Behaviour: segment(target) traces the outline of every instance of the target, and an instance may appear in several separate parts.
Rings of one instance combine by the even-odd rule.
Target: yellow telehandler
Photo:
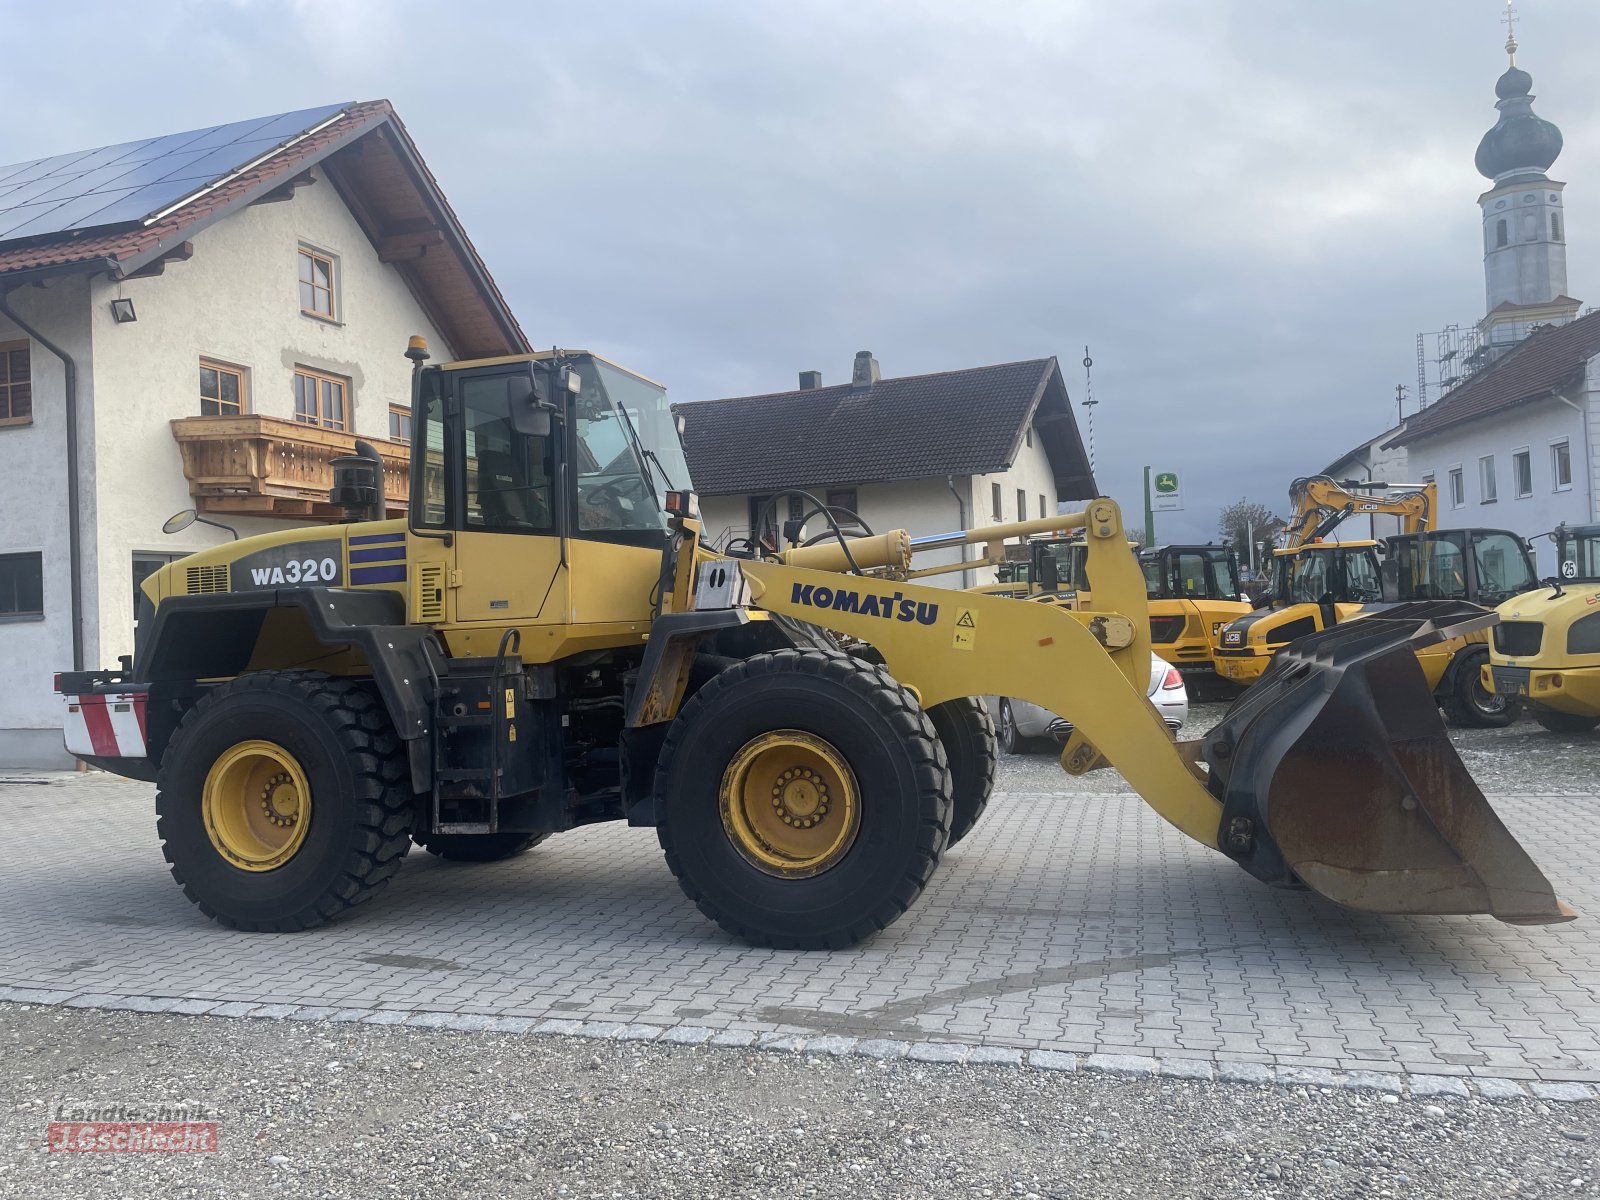
[[[795,948],[848,947],[898,919],[928,883],[949,844],[978,818],[994,781],[994,731],[978,696],[1016,695],[1068,717],[1076,729],[1061,758],[1070,773],[1110,762],[1170,824],[1271,885],[1303,885],[1352,908],[1394,913],[1483,913],[1525,924],[1574,916],[1491,809],[1450,746],[1418,668],[1413,648],[1494,619],[1454,604],[1413,606],[1332,630],[1288,650],[1200,744],[1176,745],[1145,698],[1151,655],[1145,583],[1114,502],[1097,498],[1076,514],[919,540],[919,551],[1081,528],[1095,588],[1092,611],[919,584],[904,531],[731,557],[705,547],[665,389],[596,355],[578,351],[434,365],[416,338],[409,515],[384,521],[381,463],[368,445],[337,462],[331,501],[346,507],[346,523],[249,537],[181,559],[149,578],[136,652],[120,670],[63,674],[67,748],[95,766],[156,783],[157,828],[174,877],[203,912],[236,929],[295,931],[339,917],[386,883],[413,841],[444,857],[482,861],[516,854],[554,833],[605,820],[653,827],[684,892],[723,929],[753,943]]]

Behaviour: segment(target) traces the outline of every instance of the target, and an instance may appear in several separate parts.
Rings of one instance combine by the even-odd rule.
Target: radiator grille
[[[189,594],[227,593],[230,589],[230,573],[228,564],[193,566],[186,568],[185,581],[185,591]]]
[[[1497,652],[1508,657],[1515,657],[1537,655],[1541,647],[1543,628],[1541,623],[1528,621],[1503,621],[1493,628],[1494,647]]]
[[[418,567],[415,575],[417,591],[416,600],[417,619],[419,623],[434,623],[444,620],[444,598],[445,568],[443,564],[425,564]]]

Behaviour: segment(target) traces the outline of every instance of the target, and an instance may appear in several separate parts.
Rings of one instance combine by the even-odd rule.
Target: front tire
[[[900,918],[927,884],[947,844],[951,815],[949,767],[935,729],[912,695],[881,667],[841,653],[782,651],[755,656],[715,676],[684,706],[667,734],[656,769],[657,831],[670,870],[701,911],[741,941],[787,949],[841,948],[860,942]]]
[[[1590,717],[1534,706],[1533,711],[1534,719],[1546,730],[1557,733],[1583,733],[1593,731],[1600,723],[1600,716]]]
[[[283,932],[310,928],[337,918],[375,894],[397,870],[410,845],[411,793],[404,752],[386,713],[372,693],[356,681],[308,671],[264,671],[241,676],[212,690],[186,715],[166,747],[157,781],[158,830],[172,875],[200,910],[224,925],[245,930]]]
[[[997,743],[994,723],[983,700],[975,697],[963,697],[933,706],[926,711],[945,751],[950,768],[952,813],[948,846],[953,847],[970,832],[985,809],[992,793],[997,767]]]
[[[1516,707],[1511,698],[1490,691],[1482,685],[1480,668],[1488,661],[1488,651],[1484,649],[1466,655],[1465,659],[1455,665],[1455,678],[1449,695],[1444,698],[1442,706],[1450,722],[1458,728],[1499,728],[1511,724],[1516,714]]]

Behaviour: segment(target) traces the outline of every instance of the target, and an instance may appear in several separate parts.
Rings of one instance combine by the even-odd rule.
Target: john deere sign
[[[1161,471],[1151,473],[1151,506],[1154,511],[1181,511],[1183,507],[1181,493],[1181,483],[1179,474],[1174,471]]]

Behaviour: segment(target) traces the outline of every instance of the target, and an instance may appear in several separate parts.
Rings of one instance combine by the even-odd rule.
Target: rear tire
[[[157,783],[158,830],[173,877],[202,912],[225,925],[245,930],[284,932],[321,926],[373,896],[397,870],[409,848],[412,799],[405,752],[376,696],[356,681],[309,671],[263,671],[241,676],[210,691],[183,719],[164,753]]]
[[[1545,730],[1557,733],[1583,733],[1593,731],[1600,723],[1600,716],[1590,717],[1534,706],[1532,710],[1534,718]]]
[[[698,909],[732,935],[750,943],[788,949],[842,948],[860,942],[900,918],[927,884],[947,844],[951,810],[949,767],[935,729],[915,698],[883,668],[842,653],[787,650],[755,656],[715,676],[683,707],[666,736],[656,770],[657,832],[669,868]]]
[[[987,806],[995,780],[998,753],[994,722],[983,699],[974,697],[963,697],[931,707],[927,712],[946,754],[950,769],[952,813],[948,846],[954,846],[970,832]]]
[[[485,834],[459,834],[419,833],[413,835],[413,841],[430,854],[451,861],[481,863],[501,861],[521,854],[545,840],[549,835],[544,833],[497,832]]]
[[[1480,668],[1488,661],[1487,648],[1474,652],[1461,652],[1464,660],[1454,665],[1455,677],[1450,691],[1441,704],[1450,723],[1459,728],[1495,728],[1510,725],[1516,716],[1516,706],[1510,698],[1490,692],[1482,686]]]

